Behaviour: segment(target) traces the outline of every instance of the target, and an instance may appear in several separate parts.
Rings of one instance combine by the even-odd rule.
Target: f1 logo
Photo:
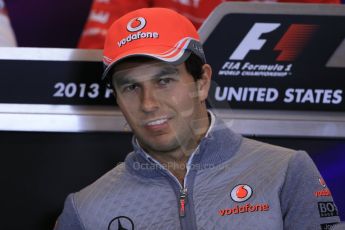
[[[280,53],[276,59],[276,61],[293,61],[299,54],[311,37],[311,36],[317,28],[317,25],[303,24],[291,24],[287,30],[278,42],[274,48],[275,51],[279,51]],[[250,51],[255,50],[261,50],[264,45],[268,40],[260,38],[262,34],[269,33],[277,29],[282,24],[278,23],[255,23],[247,34],[232,54],[229,59],[232,60],[243,60],[247,56]]]
[[[260,50],[266,42],[266,39],[260,39],[260,35],[271,32],[277,29],[281,24],[279,23],[255,23],[253,26],[235,50],[230,57],[230,60],[243,60],[249,52],[249,51],[254,50]]]

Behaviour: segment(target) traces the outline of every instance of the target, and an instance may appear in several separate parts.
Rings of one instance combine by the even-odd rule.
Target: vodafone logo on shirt
[[[320,185],[324,188],[318,191],[314,192],[314,195],[317,197],[327,197],[331,196],[331,191],[328,189],[326,184],[323,178],[319,178],[318,180]]]
[[[233,201],[238,202],[243,202],[247,200],[251,197],[252,193],[252,188],[248,185],[244,184],[240,184],[233,188],[230,195]]]
[[[253,204],[251,203],[246,203],[242,205],[235,205],[229,208],[222,209],[218,210],[218,214],[221,216],[227,216],[241,214],[257,212],[264,212],[269,211],[270,207],[268,203]],[[244,202],[250,199],[253,193],[253,190],[249,185],[245,184],[239,184],[234,187],[231,191],[230,196],[232,200],[238,203]]]
[[[319,178],[318,180],[321,186],[325,188],[326,186],[327,188],[327,186],[323,178]]]

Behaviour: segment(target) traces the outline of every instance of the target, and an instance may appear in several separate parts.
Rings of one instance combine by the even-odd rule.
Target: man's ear
[[[198,93],[200,101],[204,101],[207,99],[211,83],[212,69],[210,65],[208,64],[204,64],[202,67],[202,71],[201,78],[197,80]]]

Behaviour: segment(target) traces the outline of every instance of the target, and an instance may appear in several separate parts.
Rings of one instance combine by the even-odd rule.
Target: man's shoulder
[[[279,162],[281,166],[281,164],[288,165],[291,159],[294,159],[296,155],[302,154],[303,155],[302,151],[295,150],[293,149],[271,144],[245,137],[235,132],[222,120],[218,119],[211,133],[211,135],[215,141],[213,147],[216,148],[222,152],[226,153],[226,155],[231,157],[225,157],[222,159],[228,159],[227,163],[232,164],[234,161],[243,163],[243,161],[251,162],[255,165],[255,161],[259,161],[263,163]]]
[[[261,141],[246,137],[243,137],[243,145],[250,148],[259,148],[263,150],[279,152],[286,154],[286,153],[291,154],[295,153],[297,150],[285,147],[278,145],[272,144],[262,141]]]
[[[288,161],[301,151],[298,151],[293,149],[280,146],[271,144],[256,140],[244,137],[240,146],[238,150],[238,153],[242,155],[253,155],[260,156],[262,160],[263,159],[269,159],[284,160]]]
[[[125,181],[129,181],[128,178],[130,176],[124,162],[122,162],[117,164],[114,168],[107,172],[91,184],[87,186],[79,191],[75,193],[75,198],[76,204],[80,204],[87,203],[89,197],[92,197],[92,201],[93,200],[104,197],[105,195],[109,193],[113,190],[119,189],[123,185]]]

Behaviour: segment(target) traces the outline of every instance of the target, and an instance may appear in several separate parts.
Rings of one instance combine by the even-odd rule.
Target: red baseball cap
[[[156,59],[176,65],[184,62],[189,56],[192,53],[196,54],[205,64],[206,62],[204,54],[197,31],[192,23],[185,17],[172,10],[165,8],[143,8],[126,14],[114,22],[108,30],[105,42],[103,54],[103,62],[105,66],[105,70],[103,74],[102,79],[106,78],[110,69],[117,63],[126,58],[136,56],[145,56]]]

